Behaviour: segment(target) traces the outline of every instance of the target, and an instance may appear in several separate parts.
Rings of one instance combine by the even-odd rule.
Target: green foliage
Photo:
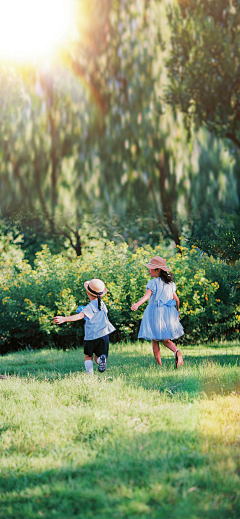
[[[172,5],[169,10],[169,21],[171,29],[171,44],[170,57],[166,62],[169,78],[166,96],[166,100],[174,107],[179,107],[185,116],[186,125],[190,129],[193,120],[197,128],[204,122],[210,131],[221,137],[227,137],[240,149],[240,111],[239,104],[240,88],[240,75],[238,61],[240,42],[239,24],[240,20],[240,4],[239,0],[217,2],[205,0],[179,0],[178,5]]]
[[[10,217],[2,218],[0,221],[0,232],[2,248],[1,257],[7,259],[12,259],[15,264],[17,263],[17,254],[19,258],[20,263],[23,258],[29,261],[32,266],[33,266],[36,253],[41,250],[43,245],[47,245],[52,254],[64,253],[66,239],[55,232],[51,232],[45,221],[41,217],[41,215],[34,214],[34,216],[28,213],[15,213]]]
[[[6,235],[1,235],[0,238],[0,256],[3,261],[11,261],[16,265],[22,262],[24,255],[23,251],[21,249],[22,236],[20,235],[16,237],[13,236],[13,233],[10,232]]]
[[[239,332],[240,314],[239,267],[238,262],[232,267],[217,259],[206,255],[200,256],[199,250],[193,247],[191,250],[181,247],[181,252],[172,256],[171,249],[167,250],[163,246],[138,248],[134,254],[125,243],[118,245],[109,242],[104,249],[96,246],[93,252],[86,251],[82,257],[71,261],[60,255],[52,256],[46,245],[37,255],[33,269],[25,260],[15,268],[11,261],[2,263],[0,283],[0,338],[2,351],[29,345],[34,349],[46,345],[67,346],[76,346],[82,343],[83,335],[83,321],[58,326],[53,324],[53,315],[69,315],[75,313],[78,305],[87,303],[88,299],[83,285],[85,281],[95,277],[101,278],[106,284],[108,292],[104,299],[109,310],[109,316],[117,331],[112,336],[113,341],[124,339],[135,339],[143,313],[144,305],[136,313],[130,310],[132,303],[137,301],[145,292],[145,287],[149,279],[149,275],[145,265],[151,256],[160,255],[168,258],[168,262],[174,274],[181,303],[181,318],[185,331],[184,342],[206,341],[224,337],[237,338]]]
[[[226,261],[232,265],[234,265],[236,261],[240,260],[240,235],[239,231],[231,230],[226,231],[221,229],[215,237],[207,237],[207,236],[202,239],[194,239],[188,240],[198,246],[198,248],[216,257],[219,257]]]
[[[73,197],[72,191],[74,186],[75,198],[77,194],[76,185],[78,172],[81,167],[82,177],[87,189],[87,172],[85,166],[85,154],[80,158],[81,151],[85,148],[87,131],[84,116],[89,107],[87,98],[82,99],[83,88],[68,74],[64,74],[62,69],[49,74],[45,71],[31,69],[26,72],[21,71],[17,77],[20,92],[13,105],[11,95],[6,96],[5,103],[5,110],[11,123],[7,130],[0,119],[0,135],[5,137],[1,139],[1,161],[0,172],[2,184],[0,199],[3,215],[10,215],[19,211],[36,215],[40,213],[53,231],[56,225],[55,219],[57,210],[63,214],[60,225],[64,226],[64,208],[69,212]],[[1,71],[1,96],[8,80],[8,71]],[[86,189],[82,201],[82,205],[87,196]],[[74,164],[77,156],[78,164]],[[10,120],[11,110],[13,114]]]

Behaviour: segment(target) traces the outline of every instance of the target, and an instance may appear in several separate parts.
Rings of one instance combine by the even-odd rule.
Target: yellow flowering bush
[[[120,246],[109,242],[104,249],[97,249],[93,252],[87,252],[81,257],[72,261],[60,255],[53,256],[46,246],[37,254],[33,268],[25,261],[16,264],[12,261],[2,261],[0,273],[0,344],[2,352],[29,346],[36,348],[46,346],[68,347],[82,344],[84,332],[84,321],[69,323],[58,326],[53,323],[54,315],[69,315],[75,313],[78,305],[84,305],[89,301],[84,286],[84,282],[94,277],[102,279],[109,290],[104,299],[109,311],[109,318],[116,328],[111,340],[136,339],[142,315],[146,304],[140,307],[137,312],[131,312],[131,305],[143,296],[149,277],[148,271],[145,265],[151,257],[158,255],[165,257],[173,273],[177,288],[177,293],[180,299],[180,314],[185,333],[181,341],[193,343],[221,338],[237,338],[240,325],[240,275],[238,262],[233,266],[228,265],[222,261],[203,255],[194,247],[190,250],[183,247],[170,256],[161,246],[140,248],[133,253],[124,242]]]

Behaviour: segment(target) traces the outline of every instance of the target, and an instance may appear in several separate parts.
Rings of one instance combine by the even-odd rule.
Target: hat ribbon
[[[91,288],[88,284],[87,290],[93,294],[98,296],[99,294],[99,296],[103,294],[104,291],[98,292],[95,291],[91,289]]]

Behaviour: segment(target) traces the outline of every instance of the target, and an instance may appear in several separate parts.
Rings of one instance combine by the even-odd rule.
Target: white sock
[[[93,375],[93,361],[91,360],[85,360],[85,367],[86,371],[89,375]]]

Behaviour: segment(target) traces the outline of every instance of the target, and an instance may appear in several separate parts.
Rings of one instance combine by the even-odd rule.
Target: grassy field
[[[2,356],[0,360],[0,374],[7,376],[0,380],[0,434],[1,455],[0,478],[0,519],[35,519],[39,517],[49,519],[95,518],[100,519],[128,518],[155,519],[240,519],[240,344],[236,343],[184,348],[185,366],[180,370],[175,370],[173,355],[162,346],[163,368],[156,367],[149,343],[111,345],[107,372],[101,375],[96,371],[93,377],[85,375],[83,350],[61,351],[57,350],[23,351]]]

